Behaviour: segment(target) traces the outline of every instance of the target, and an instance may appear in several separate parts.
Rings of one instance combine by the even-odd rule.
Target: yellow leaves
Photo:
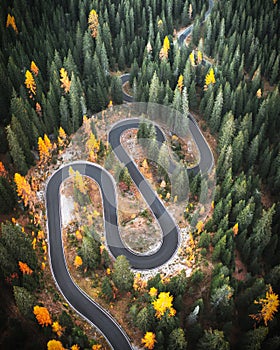
[[[112,100],[110,100],[108,105],[108,109],[109,108],[113,107],[113,104]]]
[[[18,34],[18,30],[16,25],[14,16],[12,16],[9,14],[8,14],[6,23],[6,27],[7,29],[10,25],[12,27],[14,31]]]
[[[71,346],[71,350],[80,350],[80,347],[76,344],[75,344]]]
[[[109,275],[111,275],[111,269],[109,268],[106,269],[106,274]]]
[[[260,89],[258,89],[256,93],[257,98],[260,99],[262,96],[262,90]]]
[[[32,247],[34,251],[36,248],[36,246],[37,240],[35,236],[32,242]]]
[[[215,78],[214,69],[211,67],[205,78],[205,85],[207,90],[207,87],[211,84],[215,84],[216,80]]]
[[[239,227],[237,222],[233,227],[232,229],[233,231],[234,236],[236,236],[238,233]]]
[[[161,318],[165,313],[167,311],[169,311],[169,314],[167,314],[171,317],[175,315],[176,311],[172,306],[173,298],[174,297],[170,295],[170,292],[161,292],[156,300],[153,301],[152,304],[156,312],[156,316],[157,318]]]
[[[38,75],[39,71],[39,70],[35,62],[33,60],[31,63],[30,69],[32,73],[36,76]]]
[[[163,26],[163,22],[160,18],[157,23],[158,28],[161,29]]]
[[[198,49],[197,56],[197,61],[199,65],[202,61],[203,57],[203,56],[202,52],[199,50]]]
[[[42,327],[47,326],[52,324],[51,316],[50,315],[47,309],[47,308],[36,305],[35,307],[34,305],[33,311],[34,315],[35,315],[38,322]]]
[[[39,136],[38,141],[38,146],[40,161],[43,162],[47,160],[50,156],[50,154],[47,146],[41,136],[40,138]]]
[[[52,331],[57,334],[58,338],[59,336],[60,338],[63,333],[64,328],[58,323],[60,322],[55,321],[54,323],[53,321],[52,327]]]
[[[140,273],[137,273],[134,279],[134,283],[133,286],[134,290],[139,291],[143,290],[147,285],[147,282],[141,278],[141,277]]]
[[[195,66],[195,61],[194,52],[192,51],[189,56],[190,61],[192,66]]]
[[[50,340],[47,344],[47,350],[65,350],[65,349],[60,341],[53,339],[54,340]]]
[[[71,346],[71,350],[80,350],[80,347],[76,344],[75,344]]]
[[[78,170],[76,171],[75,172],[71,166],[70,165],[69,171],[69,175],[74,177],[74,186],[83,194],[87,193],[86,192],[86,188],[85,183],[83,179],[83,177]]]
[[[71,81],[69,79],[67,71],[63,68],[61,68],[60,71],[60,76],[61,88],[63,88],[65,93],[68,93],[70,90],[71,85]]]
[[[46,267],[46,265],[43,261],[41,264],[41,270],[44,271]]]
[[[15,173],[14,177],[14,181],[17,187],[17,192],[18,196],[22,198],[23,201],[25,206],[27,206],[29,201],[32,197],[32,192],[30,184],[29,184],[23,176],[18,173]]]
[[[100,140],[97,141],[97,140],[94,134],[91,131],[90,136],[86,143],[86,149],[89,155],[89,159],[91,162],[95,162],[97,157],[97,153],[99,152],[100,148]]]
[[[32,93],[34,95],[36,95],[36,83],[32,74],[28,69],[25,74],[25,83],[27,90],[28,88],[30,93],[31,93],[30,97],[32,97]]]
[[[74,266],[77,268],[78,268],[83,264],[83,260],[82,259],[79,255],[76,255],[74,262]]]
[[[100,344],[96,344],[92,346],[92,350],[101,350],[102,346]]]
[[[165,36],[164,40],[163,45],[160,51],[159,56],[161,60],[164,59],[168,59],[168,53],[170,48],[170,44],[169,40],[167,36]]]
[[[59,133],[59,137],[63,140],[65,140],[67,138],[67,134],[66,133],[62,127],[60,127],[58,131]]]
[[[145,169],[148,169],[149,167],[146,159],[144,159],[142,163],[142,167]]]
[[[261,311],[258,314],[248,315],[252,318],[259,322],[263,319],[265,326],[267,326],[268,321],[270,321],[274,318],[274,314],[278,311],[279,303],[279,299],[278,294],[274,293],[272,289],[271,285],[268,285],[268,289],[266,293],[266,297],[254,301],[255,304],[260,304],[262,307]]]
[[[204,223],[202,221],[198,221],[197,225],[196,226],[197,232],[199,235],[202,231],[204,227]]]
[[[152,298],[156,296],[157,296],[158,291],[155,287],[151,287],[149,293],[149,294]]]
[[[20,261],[18,263],[20,271],[24,274],[30,275],[34,272],[33,271],[27,264]]]
[[[98,15],[97,13],[93,8],[90,12],[88,19],[89,28],[91,32],[92,37],[95,38],[97,37],[98,33],[98,24],[99,26]]]
[[[211,203],[211,209],[213,210],[215,208],[215,204],[213,200]]]
[[[182,74],[181,74],[178,79],[177,86],[180,92],[182,92],[183,86],[184,86],[183,82],[184,78]]]
[[[78,230],[76,230],[75,235],[77,240],[80,241],[84,238],[83,237],[80,231]]]
[[[152,332],[146,332],[144,336],[141,340],[141,341],[144,345],[144,347],[150,350],[152,350],[154,347],[156,341],[156,337],[154,333]]]

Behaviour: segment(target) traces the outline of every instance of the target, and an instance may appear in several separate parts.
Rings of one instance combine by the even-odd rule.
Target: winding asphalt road
[[[125,130],[138,127],[140,121],[136,119],[129,119],[115,124],[110,131],[108,138],[113,150],[120,161],[126,165],[132,178],[156,217],[163,232],[162,244],[156,253],[149,255],[136,255],[125,247],[119,235],[117,216],[117,204],[114,180],[109,173],[98,165],[84,161],[80,161],[65,165],[54,173],[49,179],[46,190],[46,203],[48,223],[48,240],[50,264],[54,278],[58,288],[70,305],[90,323],[99,329],[113,349],[120,350],[132,349],[131,342],[126,334],[112,316],[79,288],[72,279],[65,260],[62,237],[61,226],[60,186],[69,176],[69,170],[70,166],[82,174],[91,178],[99,184],[102,196],[106,238],[108,246],[113,256],[125,255],[134,269],[150,269],[160,266],[171,258],[177,250],[179,236],[178,227],[149,184],[142,175],[133,161],[120,144],[120,136]],[[189,171],[206,173],[210,171],[213,165],[213,155],[194,118],[190,114],[189,119],[189,127],[200,152],[200,164]],[[157,139],[163,141],[164,137],[160,128],[157,128]],[[124,94],[125,101],[132,102],[134,97]],[[123,83],[129,79],[129,75],[123,75],[122,79]]]

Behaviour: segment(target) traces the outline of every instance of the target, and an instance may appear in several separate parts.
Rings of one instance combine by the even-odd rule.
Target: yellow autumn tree
[[[196,226],[197,232],[199,235],[202,231],[204,227],[204,225],[202,221],[198,221],[197,225]]]
[[[197,61],[199,65],[202,61],[203,57],[203,56],[202,52],[199,50],[198,49],[197,56]]]
[[[206,88],[211,84],[215,84],[216,80],[215,78],[214,69],[211,67],[205,78],[205,84]]]
[[[36,113],[40,116],[42,116],[42,107],[41,106],[37,101],[35,107]]]
[[[168,53],[170,48],[170,44],[169,40],[167,36],[165,36],[162,48],[161,49],[159,55],[160,59],[168,59]]]
[[[80,350],[80,347],[76,344],[75,344],[71,346],[71,350]]]
[[[32,73],[36,76],[38,75],[39,71],[39,70],[35,62],[33,60],[31,63],[30,69]]]
[[[157,296],[158,291],[155,287],[151,287],[149,291],[149,295],[153,298],[153,297]]]
[[[36,83],[32,74],[28,69],[25,74],[25,83],[27,90],[28,88],[31,95],[31,96],[33,95],[31,94],[36,95]]]
[[[177,86],[180,92],[182,92],[182,91],[184,84],[183,85],[184,78],[182,74],[181,74],[178,79]]]
[[[15,22],[15,17],[10,15],[11,14],[8,14],[6,24],[7,29],[10,25],[12,27],[14,31],[18,34],[18,30]]]
[[[45,162],[50,156],[49,150],[47,146],[41,136],[40,138],[39,136],[38,141],[38,147],[40,160],[41,162]]]
[[[91,131],[90,136],[86,143],[86,149],[89,156],[89,159],[91,162],[95,162],[97,158],[97,153],[99,152],[100,148],[100,140],[97,140],[94,134]]]
[[[83,260],[82,259],[79,255],[76,255],[74,262],[74,266],[77,268],[78,268],[83,264]]]
[[[58,131],[58,136],[57,140],[58,142],[58,146],[61,150],[64,147],[67,141],[67,135],[63,128],[61,126]]]
[[[24,205],[26,206],[28,205],[30,201],[32,201],[34,196],[32,192],[30,184],[27,181],[24,177],[18,173],[15,173],[14,177],[14,181],[17,187],[17,192],[18,196],[22,198]]]
[[[18,263],[20,271],[24,274],[31,275],[33,272],[33,270],[25,263],[21,261],[18,262]]]
[[[249,316],[259,322],[263,320],[266,327],[269,320],[270,321],[274,318],[274,314],[278,311],[279,303],[279,299],[278,294],[274,293],[272,289],[271,285],[268,285],[268,289],[266,293],[266,297],[264,298],[260,298],[259,300],[255,300],[254,303],[257,304],[261,305],[262,308],[261,308],[260,312],[256,314],[250,315]]]
[[[90,12],[88,19],[88,23],[91,34],[93,38],[96,38],[98,34],[98,24],[99,26],[98,15],[97,13],[93,8]]]
[[[48,340],[47,346],[47,350],[65,350],[65,348],[64,348],[62,343],[60,341],[53,339],[49,341]]]
[[[192,51],[189,56],[190,61],[192,66],[195,66],[195,61],[194,52]]]
[[[173,303],[172,305],[173,300],[173,296],[169,294],[171,293],[169,292],[161,292],[156,300],[153,301],[152,304],[156,312],[156,316],[157,318],[161,318],[165,313],[166,311],[170,312],[167,314],[171,317],[175,315],[176,311],[173,307]]]
[[[141,340],[141,341],[144,345],[144,347],[150,350],[154,349],[154,346],[156,341],[156,337],[154,333],[152,332],[146,332],[144,336]]]
[[[234,236],[236,236],[238,233],[239,227],[237,222],[233,227],[232,229],[233,231]]]
[[[46,307],[41,307],[37,305],[35,307],[34,305],[33,311],[34,315],[35,315],[38,322],[42,327],[47,326],[52,324],[52,320],[50,315],[49,312]]]
[[[259,88],[256,93],[257,98],[260,99],[262,96],[262,90]]]
[[[71,85],[71,81],[69,79],[67,71],[63,68],[61,68],[60,71],[60,76],[61,88],[63,88],[65,93],[68,93],[70,90]]]
[[[63,333],[64,328],[58,323],[60,322],[55,321],[54,323],[53,321],[52,327],[52,331],[57,334],[58,338],[59,336],[60,338]]]
[[[101,350],[102,346],[99,344],[95,344],[92,346],[92,350]]]

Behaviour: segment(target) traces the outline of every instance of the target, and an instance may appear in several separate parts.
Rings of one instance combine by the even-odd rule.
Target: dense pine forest
[[[39,295],[44,289],[44,271],[38,262],[46,251],[43,244],[39,253],[32,249],[32,237],[40,235],[41,229],[30,216],[30,209],[21,200],[15,173],[24,177],[30,169],[36,168],[40,147],[39,138],[53,141],[62,135],[61,127],[69,139],[82,125],[85,116],[89,118],[111,105],[123,104],[121,74],[130,71],[130,89],[136,101],[158,103],[184,112],[189,111],[202,123],[204,132],[210,133],[216,141],[212,146],[215,154],[217,182],[212,214],[195,238],[201,253],[201,265],[188,278],[183,272],[163,284],[159,275],[148,281],[147,292],[142,295],[133,290],[133,279],[123,290],[133,294],[134,298],[127,313],[131,324],[144,334],[156,337],[146,340],[147,349],[255,349],[276,350],[280,348],[280,315],[278,310],[280,289],[280,136],[280,79],[280,4],[275,0],[216,0],[207,21],[203,21],[209,5],[207,0],[111,0],[105,1],[20,0],[2,2],[0,10],[0,213],[1,222],[0,247],[1,302],[0,307],[0,349],[47,349],[47,341],[56,337],[68,349],[100,349],[72,319],[74,312],[61,311],[56,322],[64,328],[63,335],[49,322],[45,313],[46,327],[42,327],[33,308]],[[156,317],[151,303],[153,290],[172,295],[176,315]],[[176,33],[193,23],[193,31],[186,45],[176,41]],[[193,195],[198,192],[203,181],[199,175],[191,181],[190,189]],[[116,286],[118,269],[125,268],[116,261],[114,266]],[[111,296],[109,276],[103,286]],[[15,224],[15,218],[26,217],[20,225]],[[200,309],[198,316],[193,312],[198,304]],[[32,232],[32,236],[23,235],[24,230]],[[54,291],[54,299],[59,299],[58,292]],[[105,260],[99,257],[98,264]]]

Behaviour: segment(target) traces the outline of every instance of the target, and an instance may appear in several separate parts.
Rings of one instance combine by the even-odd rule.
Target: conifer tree
[[[17,171],[18,171],[23,175],[27,174],[28,168],[24,154],[22,149],[14,133],[11,128],[11,126],[7,126],[6,130],[7,132],[7,138],[9,146],[9,151],[13,160],[15,166]]]

